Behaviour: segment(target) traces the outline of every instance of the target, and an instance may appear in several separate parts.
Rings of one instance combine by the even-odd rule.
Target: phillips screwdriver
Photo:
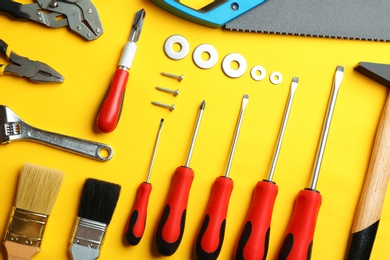
[[[217,259],[221,250],[224,238],[228,206],[233,186],[233,181],[229,177],[232,161],[237,143],[240,130],[244,114],[248,101],[249,96],[245,94],[243,97],[239,117],[235,131],[234,137],[227,166],[226,171],[224,176],[217,177],[213,185],[209,201],[205,213],[200,230],[195,243],[195,255],[197,260],[206,260]]]
[[[314,164],[310,188],[306,188],[298,193],[295,203],[294,209],[282,243],[277,254],[277,259],[288,259],[292,260],[301,259],[310,259],[312,249],[314,233],[318,214],[322,201],[322,196],[316,189],[327,139],[330,129],[331,122],[336,102],[338,92],[343,78],[344,70],[343,66],[338,66],[334,75],[332,93],[328,105],[327,112],[323,126],[319,145],[317,151],[316,159]]]
[[[204,100],[200,106],[195,128],[192,139],[185,166],[179,166],[176,170],[173,176],[169,192],[164,205],[163,211],[158,224],[155,235],[155,244],[159,253],[166,256],[169,256],[175,253],[179,246],[184,232],[188,200],[191,187],[194,176],[194,171],[189,167],[196,139],[206,103]]]
[[[140,241],[144,233],[146,222],[148,204],[152,186],[150,182],[151,174],[155,158],[160,137],[164,119],[161,119],[155,143],[151,160],[148,172],[146,181],[140,184],[139,188],[138,188],[135,201],[131,211],[129,220],[127,225],[125,229],[125,237],[127,241],[130,245],[137,245]]]
[[[128,70],[131,68],[136,53],[137,47],[136,42],[139,40],[146,12],[142,9],[136,13],[132,26],[130,36],[124,48],[116,71],[112,80],[111,84],[99,110],[96,120],[96,125],[98,130],[105,133],[112,132],[117,126],[123,106],[124,96],[129,74]]]
[[[298,77],[293,77],[291,84],[290,91],[285,110],[275,150],[267,180],[263,180],[258,182],[255,187],[252,199],[241,233],[234,250],[234,259],[239,260],[255,260],[266,259],[268,248],[270,233],[270,227],[273,209],[278,190],[278,186],[272,181],[276,167],[276,165],[281,149],[283,137],[285,132],[295,93],[298,86]]]

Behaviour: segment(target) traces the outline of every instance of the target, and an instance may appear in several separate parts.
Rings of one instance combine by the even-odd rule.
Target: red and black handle
[[[147,211],[150,194],[153,186],[149,183],[145,182],[139,186],[136,197],[129,219],[128,223],[125,229],[125,237],[127,241],[130,245],[138,245],[144,233],[145,228],[146,224]]]
[[[322,201],[322,197],[318,191],[313,189],[306,189],[300,191],[297,196],[294,209],[281,246],[277,254],[277,259],[282,260],[311,259],[311,254],[316,223],[319,211]]]
[[[175,253],[181,242],[185,227],[186,216],[188,200],[192,183],[194,177],[194,173],[192,169],[188,167],[181,166],[176,169],[173,177],[171,185],[164,207],[163,212],[157,226],[155,237],[155,244],[159,253],[165,256],[169,256]]]
[[[217,259],[222,247],[224,238],[229,201],[233,188],[233,181],[229,178],[221,176],[216,179],[213,185],[209,201],[206,209],[205,214],[195,245],[195,257],[199,260],[208,260]]]
[[[234,250],[234,260],[257,260],[266,259],[268,249],[270,233],[270,227],[273,209],[278,190],[277,185],[273,182],[265,180],[258,182],[255,188],[250,206],[241,233]]]
[[[106,133],[112,132],[116,127],[118,123],[122,109],[125,92],[128,79],[129,73],[126,69],[118,68],[115,73],[113,79],[106,95],[102,103],[97,116],[96,121],[96,125],[99,131]]]

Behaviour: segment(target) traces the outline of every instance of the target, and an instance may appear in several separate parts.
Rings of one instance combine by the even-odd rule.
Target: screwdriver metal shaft
[[[282,243],[277,254],[278,259],[294,260],[297,259],[310,259],[316,223],[319,211],[322,201],[322,196],[316,189],[318,178],[326,143],[330,128],[331,121],[336,102],[337,95],[343,78],[344,70],[343,66],[338,66],[334,75],[332,92],[330,97],[326,115],[323,126],[321,138],[319,144],[315,162],[313,170],[313,174],[310,188],[305,189],[300,191],[297,196],[293,212]]]
[[[146,180],[145,182],[141,183],[137,191],[136,199],[132,208],[129,220],[127,225],[125,229],[125,237],[127,241],[130,245],[137,245],[140,241],[144,233],[146,222],[147,211],[149,200],[150,194],[152,189],[152,185],[150,183],[151,174],[154,163],[158,145],[160,138],[164,119],[161,119],[155,143],[151,160]]]
[[[223,243],[229,202],[231,193],[233,188],[233,181],[228,177],[230,172],[232,162],[244,114],[248,101],[249,96],[245,94],[242,100],[241,108],[236,128],[227,166],[226,171],[224,176],[217,177],[213,185],[209,201],[205,213],[201,227],[195,243],[195,253],[196,259],[201,260],[206,259],[210,260],[218,258]]]
[[[292,80],[288,99],[279,133],[275,150],[270,169],[268,179],[260,181],[256,184],[253,194],[251,203],[247,213],[241,233],[234,250],[234,260],[251,260],[266,259],[267,255],[270,235],[270,228],[273,209],[278,190],[277,185],[272,181],[276,167],[277,160],[279,156],[292,104],[295,93],[298,86],[298,78],[294,77]]]
[[[194,176],[194,171],[189,166],[193,151],[195,142],[198,132],[200,123],[202,118],[206,103],[204,100],[200,106],[195,128],[192,139],[185,166],[181,166],[177,168],[173,176],[169,192],[156,230],[155,239],[155,244],[159,253],[165,256],[169,256],[175,253],[181,242],[184,232],[187,208],[188,201],[191,187]]]

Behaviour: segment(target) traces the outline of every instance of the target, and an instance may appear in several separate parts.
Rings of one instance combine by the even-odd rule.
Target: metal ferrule
[[[80,246],[87,247],[93,249],[100,250],[101,246],[102,246],[104,237],[107,230],[107,225],[103,223],[91,220],[84,218],[77,217],[73,230],[71,240],[71,244],[76,244]]]
[[[37,213],[20,209],[15,207],[13,207],[8,226],[5,236],[5,240],[8,241],[15,242],[20,244],[32,246],[36,247],[40,247],[42,240],[47,221],[49,216],[47,215]]]

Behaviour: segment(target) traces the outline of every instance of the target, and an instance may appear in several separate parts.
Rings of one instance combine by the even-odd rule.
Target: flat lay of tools
[[[0,21],[4,29],[0,38],[0,144],[2,201],[0,220],[3,237],[0,260],[13,259],[177,259],[202,260],[215,259],[258,260],[262,259],[315,260],[341,259],[374,260],[390,259],[390,209],[387,190],[390,174],[388,90],[390,83],[389,27],[387,21],[390,5],[386,2],[327,1],[323,2],[260,0],[193,1],[187,0],[104,1],[98,0],[0,0]]]

